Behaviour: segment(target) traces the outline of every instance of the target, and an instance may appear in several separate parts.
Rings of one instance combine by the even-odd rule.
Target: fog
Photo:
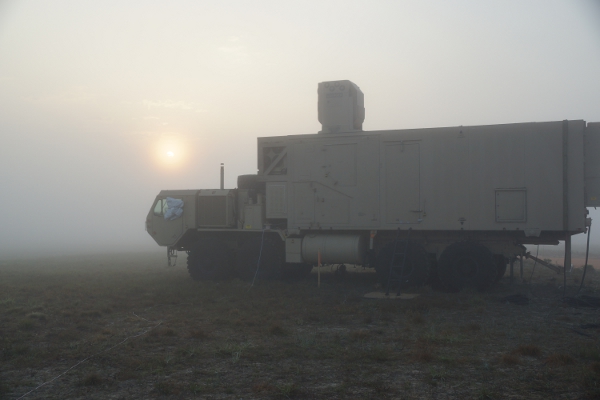
[[[365,94],[365,130],[487,124],[574,119],[600,122],[600,1],[347,1],[175,1],[171,2],[123,1],[86,2],[82,1],[0,1],[0,180],[2,212],[0,216],[0,257],[88,252],[157,250],[157,246],[144,230],[144,220],[155,195],[162,189],[208,188],[219,187],[219,163],[226,163],[226,187],[235,187],[236,175],[256,172],[256,137],[318,132],[316,83],[329,80],[351,79]],[[600,213],[591,210],[599,225],[591,243],[600,250]],[[574,248],[581,248],[586,236],[577,235]]]

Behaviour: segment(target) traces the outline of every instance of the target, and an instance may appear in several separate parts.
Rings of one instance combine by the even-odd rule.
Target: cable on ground
[[[257,263],[257,267],[251,284],[250,288],[253,287],[258,273],[259,271],[260,263],[262,255],[263,246],[264,242],[264,238],[265,230],[267,229],[263,229],[261,239],[261,243],[259,255]]]
[[[537,246],[536,255],[536,259],[534,261],[534,265],[532,269],[532,271],[530,277],[529,283],[531,286],[532,282],[532,278],[535,270],[535,268],[537,264],[537,260],[539,253],[539,243]]]
[[[587,236],[586,253],[585,261],[584,265],[584,269],[582,277],[579,288],[578,289],[576,294],[579,294],[580,290],[582,289],[586,274],[589,254],[590,235],[591,233],[591,222],[588,228]]]
[[[149,332],[157,327],[163,323],[163,321],[161,321],[152,327],[147,329],[140,333],[130,336],[126,338],[120,342],[109,348],[96,353],[78,362],[60,374],[49,380],[41,384],[22,395],[15,400],[19,400],[23,398],[44,386],[52,382],[61,377],[67,373],[81,364],[89,360],[94,357],[107,352],[121,345],[130,339],[138,337],[143,335]],[[138,316],[138,318],[145,319]]]

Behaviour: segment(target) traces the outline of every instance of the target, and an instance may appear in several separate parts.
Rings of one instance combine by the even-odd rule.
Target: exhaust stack
[[[224,188],[224,163],[221,163],[220,166],[220,189],[223,190]]]

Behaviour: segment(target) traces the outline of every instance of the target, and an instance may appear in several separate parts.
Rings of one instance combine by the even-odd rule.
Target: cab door
[[[164,218],[168,210],[168,206],[166,197],[157,197],[147,217],[146,228],[148,232],[159,245],[164,246],[174,245],[183,233],[183,215],[175,219],[170,220]]]

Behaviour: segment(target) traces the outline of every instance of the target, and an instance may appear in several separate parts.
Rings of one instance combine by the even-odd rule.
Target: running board
[[[557,273],[561,273],[563,270],[563,268],[559,266],[554,265],[545,261],[534,256],[529,253],[527,253],[523,256],[526,258],[531,259],[548,268],[556,272]]]

